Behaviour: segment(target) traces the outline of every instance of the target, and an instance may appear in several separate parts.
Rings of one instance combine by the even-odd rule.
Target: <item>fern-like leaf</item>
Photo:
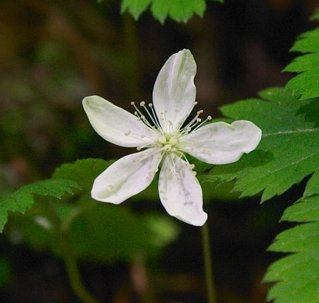
[[[191,18],[195,14],[202,16],[206,9],[206,4],[205,0],[169,0],[171,1],[163,0],[123,0],[121,5],[121,9],[122,13],[126,11],[132,14],[135,19],[138,19],[142,13],[146,11],[149,7],[155,19],[159,20],[162,24],[168,16],[175,21],[181,22],[181,21],[185,22]],[[211,0],[218,2],[223,3],[223,0]]]
[[[287,209],[283,215],[282,220],[294,222],[301,222],[303,223],[283,232],[276,237],[275,242],[268,248],[272,251],[288,253],[291,254],[277,261],[270,266],[264,279],[267,282],[277,282],[271,289],[268,295],[268,300],[274,300],[274,303],[314,303],[319,302],[319,286],[318,288],[319,275],[319,195],[306,197]]]
[[[36,195],[41,196],[47,196],[47,197],[60,199],[66,194],[72,194],[76,190],[80,188],[78,184],[73,181],[62,179],[52,179],[48,180],[44,180],[33,183],[22,187],[16,191],[1,198],[0,203],[0,232],[2,232],[4,227],[7,222],[9,212],[18,212],[23,214],[26,210],[32,206],[34,202],[34,198]]]
[[[312,110],[318,105],[319,100],[299,101],[292,92],[284,89],[276,88],[261,92],[262,99],[255,99],[240,101],[231,105],[225,106],[221,109],[224,115],[235,120],[243,119],[252,121],[262,129],[263,133],[261,142],[257,149],[249,155],[245,155],[240,161],[233,164],[218,166],[214,167],[211,172],[205,179],[211,182],[217,178],[227,181],[237,179],[234,190],[240,192],[242,196],[251,196],[262,193],[262,202],[276,195],[280,195],[312,173],[316,172],[319,165],[319,130],[317,126],[319,122],[319,112]]]
[[[290,51],[300,52],[303,54],[298,57],[289,64],[285,69],[285,71],[299,73],[287,83],[287,87],[292,90],[300,94],[302,100],[310,98],[314,98],[319,96],[319,81],[318,83],[319,75],[319,28],[317,28],[301,35],[297,40]],[[315,20],[319,20],[319,9],[313,16],[312,19]]]

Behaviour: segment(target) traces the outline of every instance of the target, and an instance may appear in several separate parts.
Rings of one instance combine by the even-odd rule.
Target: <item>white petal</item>
[[[137,117],[125,110],[98,96],[90,96],[83,99],[83,106],[86,113],[91,124],[97,133],[106,140],[117,145],[127,147],[136,147],[148,144],[156,140],[156,133],[137,118]]]
[[[153,95],[153,101],[157,116],[164,131],[169,133],[178,130],[190,113],[195,105],[196,89],[194,83],[194,79],[196,72],[196,64],[190,51],[185,49],[171,56],[166,62],[159,73],[154,86]]]
[[[126,156],[116,161],[95,179],[91,193],[92,198],[104,202],[108,202],[118,204],[122,202],[145,189],[151,183],[158,168],[158,166],[161,160],[161,153],[155,149],[148,149],[143,151]]]
[[[170,155],[165,158],[159,177],[159,193],[161,201],[167,212],[171,215],[187,223],[198,226],[203,225],[207,219],[207,215],[203,210],[203,200],[201,187],[192,170],[191,169],[190,165],[175,155]]]
[[[210,123],[181,138],[181,147],[184,151],[197,158],[207,163],[214,164],[225,164],[235,162],[241,157],[243,153],[248,153],[255,149],[259,143],[261,139],[262,132],[256,125],[249,121],[239,120],[229,124],[222,122]]]

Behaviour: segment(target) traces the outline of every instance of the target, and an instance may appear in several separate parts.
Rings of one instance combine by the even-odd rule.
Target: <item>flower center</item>
[[[134,114],[137,118],[147,126],[153,130],[158,134],[158,138],[155,142],[141,146],[137,148],[139,150],[150,147],[154,146],[159,147],[162,152],[167,153],[175,153],[180,156],[185,157],[181,147],[179,144],[180,142],[180,137],[186,135],[192,131],[195,131],[208,121],[212,119],[209,115],[204,121],[200,117],[204,110],[199,110],[193,118],[186,125],[171,133],[169,132],[165,132],[161,126],[160,120],[158,118],[153,107],[152,103],[149,103],[147,107],[145,102],[141,101],[139,104],[140,108],[133,102],[130,103],[135,108]]]
[[[174,152],[178,151],[179,138],[177,134],[163,134],[158,140],[158,144],[164,152]]]

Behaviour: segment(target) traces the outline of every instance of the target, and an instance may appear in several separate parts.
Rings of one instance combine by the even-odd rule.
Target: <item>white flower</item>
[[[189,154],[209,164],[223,164],[235,162],[241,157],[243,153],[248,153],[255,149],[261,138],[261,130],[251,122],[242,120],[228,124],[223,122],[205,123],[212,118],[201,121],[199,117],[202,111],[197,112],[195,118],[182,127],[185,121],[195,106],[196,89],[193,81],[196,73],[196,64],[190,50],[182,50],[169,58],[162,68],[155,82],[153,93],[153,104],[146,106],[144,101],[140,103],[140,108],[133,103],[136,111],[134,115],[102,98],[97,96],[91,96],[84,98],[83,105],[90,122],[97,133],[106,140],[120,146],[137,148],[137,152],[117,160],[95,179],[91,193],[93,198],[100,201],[118,204],[148,187],[152,181],[160,165],[159,182],[158,188],[161,202],[169,214],[187,223],[198,226],[204,225],[208,215],[203,211],[202,190],[193,170],[194,166],[187,161],[185,154]],[[150,118],[148,122],[143,112]]]

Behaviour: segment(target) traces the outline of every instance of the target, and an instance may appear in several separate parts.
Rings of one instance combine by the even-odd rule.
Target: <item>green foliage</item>
[[[317,28],[301,35],[292,47],[291,51],[300,52],[304,55],[299,56],[288,65],[285,69],[285,71],[298,73],[298,75],[293,78],[288,82],[287,87],[295,91],[299,94],[301,94],[301,99],[315,98],[319,96],[319,86],[318,82],[319,74],[319,28]],[[313,17],[313,19],[319,19],[319,15],[318,11]]]
[[[319,75],[319,28],[301,35],[291,50],[303,53],[284,69],[299,74],[290,80],[286,88],[273,88],[261,92],[260,99],[253,99],[240,101],[234,104],[222,107],[223,114],[230,119],[244,119],[251,120],[261,128],[263,132],[262,140],[256,151],[244,156],[238,163],[216,167],[211,170],[210,175],[205,177],[209,182],[218,179],[225,181],[235,181],[234,190],[241,192],[241,196],[250,196],[260,194],[262,202],[285,192],[294,185],[299,183],[308,177],[303,195],[298,202],[287,208],[282,217],[283,221],[294,222],[295,226],[279,234],[268,250],[288,254],[270,266],[265,276],[265,282],[275,282],[268,294],[268,299],[276,303],[311,303],[318,302],[319,292],[318,284],[319,278],[319,264],[318,260],[319,242],[319,114],[319,87],[318,83]],[[319,10],[312,19],[319,20]]]
[[[113,162],[111,161],[107,161],[100,159],[85,159],[83,160],[79,160],[73,163],[67,163],[56,169],[53,174],[53,179],[67,179],[72,180],[78,184],[84,192],[89,193],[91,189],[94,179],[101,173]]]
[[[217,178],[227,181],[237,179],[234,189],[240,192],[242,196],[251,196],[262,193],[262,201],[283,193],[293,185],[298,183],[306,177],[316,171],[319,164],[319,129],[315,127],[319,122],[319,112],[313,112],[313,107],[318,105],[319,99],[300,102],[293,93],[288,90],[276,88],[263,91],[260,95],[263,99],[255,99],[240,101],[234,104],[222,107],[223,115],[236,120],[245,119],[252,121],[263,130],[262,141],[256,150],[236,163],[213,168],[211,175],[207,176],[208,181]]]
[[[50,198],[55,198],[60,199],[66,194],[71,194],[80,187],[74,181],[62,179],[55,179],[53,180],[45,180],[41,181],[28,185],[22,187],[16,191],[1,198],[0,203],[0,231],[2,232],[4,227],[7,222],[8,218],[8,213],[13,212],[25,213],[25,211],[33,205],[35,196],[44,196]]]
[[[173,0],[169,1],[163,0],[122,0],[121,10],[122,12],[127,11],[132,14],[135,19],[138,19],[141,14],[146,11],[149,6],[155,19],[156,19],[163,23],[167,17],[169,17],[174,20],[180,22],[182,21],[185,22],[191,18],[195,14],[202,16],[206,8],[206,4],[205,0]],[[223,3],[223,0],[212,0],[218,2]]]
[[[315,195],[316,196],[306,197],[287,209],[284,214],[282,219],[286,221],[299,222],[304,223],[279,234],[269,249],[273,251],[293,253],[275,262],[271,265],[265,277],[265,281],[270,282],[277,282],[272,288],[268,295],[268,300],[274,300],[275,303],[297,303],[301,302],[306,303],[318,302],[319,292],[318,288],[319,272],[318,252],[319,248],[319,196]]]
[[[139,255],[150,256],[157,256],[163,247],[177,237],[177,228],[169,218],[147,214],[148,215],[139,215],[126,206],[120,207],[91,200],[90,191],[95,178],[113,162],[96,159],[86,159],[63,165],[55,170],[52,179],[35,183],[21,188],[18,192],[7,197],[13,201],[19,201],[19,209],[12,201],[10,211],[24,211],[33,206],[24,216],[17,216],[8,230],[8,234],[20,234],[23,240],[36,250],[48,250],[58,256],[63,256],[65,248],[60,241],[66,241],[77,258],[85,260],[93,260],[103,262],[112,262],[116,260],[129,260]],[[32,194],[52,197],[60,199],[41,200],[35,203]],[[64,192],[71,194],[61,197]],[[74,186],[76,191],[72,190]]]

